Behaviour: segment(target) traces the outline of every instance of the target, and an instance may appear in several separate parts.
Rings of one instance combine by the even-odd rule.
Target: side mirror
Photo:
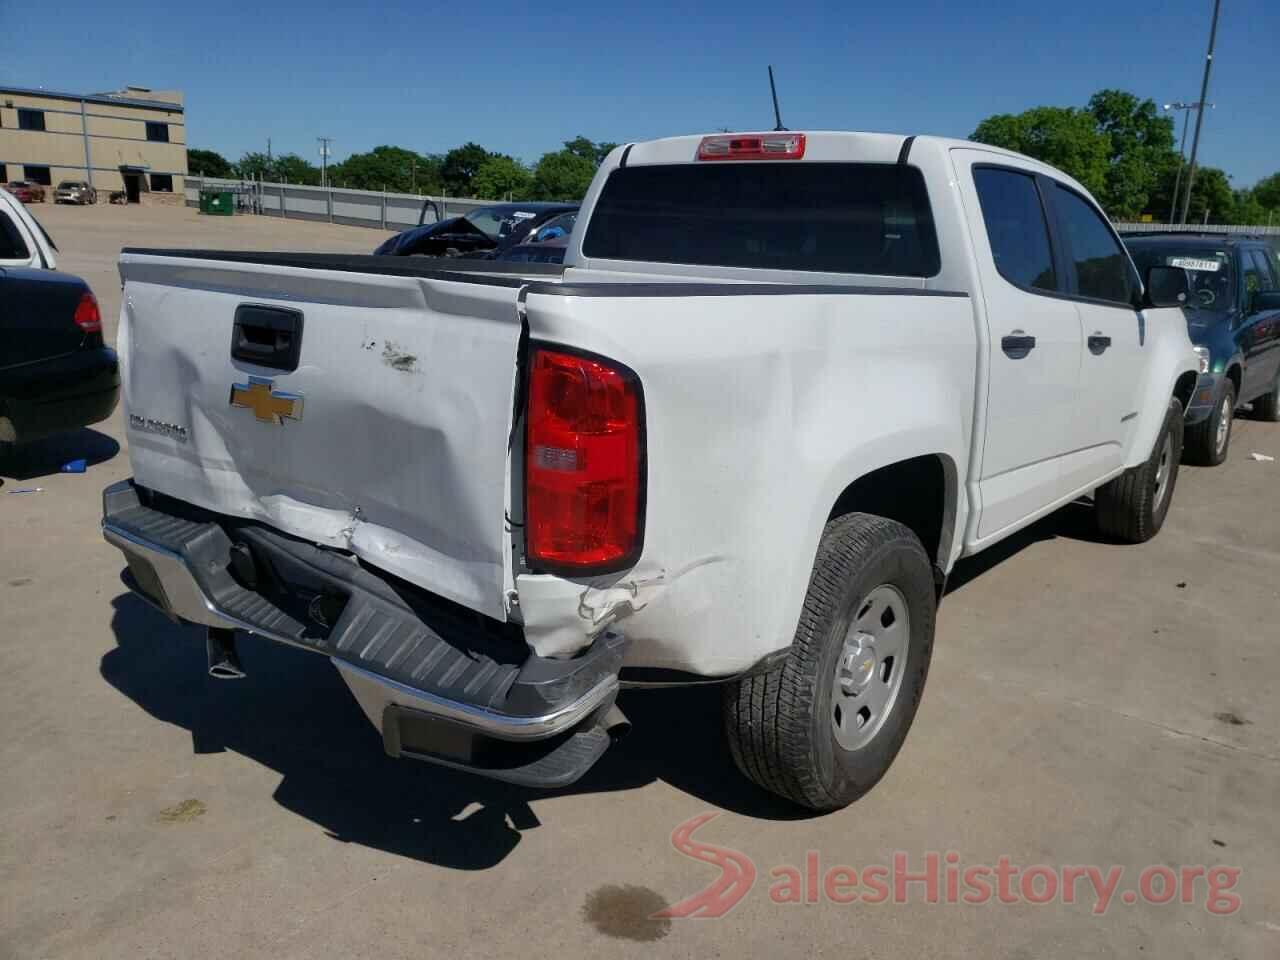
[[[1280,291],[1269,290],[1256,292],[1253,297],[1249,314],[1253,314],[1276,310],[1280,310]]]
[[[1147,271],[1146,284],[1145,305],[1152,307],[1177,307],[1186,305],[1189,293],[1186,274],[1182,268],[1167,266],[1153,266]]]

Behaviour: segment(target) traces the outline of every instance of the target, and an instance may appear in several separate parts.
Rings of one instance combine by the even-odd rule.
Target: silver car
[[[97,194],[95,188],[86,182],[82,181],[61,181],[55,191],[55,203],[93,204],[97,203]]]

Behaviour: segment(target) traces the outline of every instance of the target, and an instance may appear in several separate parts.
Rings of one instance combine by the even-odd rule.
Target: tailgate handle
[[[235,311],[231,349],[232,358],[256,365],[289,372],[296,370],[299,364],[303,326],[303,314],[299,310],[241,303]]]

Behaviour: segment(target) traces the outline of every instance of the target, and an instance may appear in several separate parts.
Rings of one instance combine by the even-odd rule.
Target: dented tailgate
[[[394,575],[495,618],[505,619],[504,593],[510,577],[507,454],[520,327],[516,309],[519,278],[396,276],[350,271],[125,253],[119,266],[125,283],[119,337],[131,458],[138,484],[218,512],[258,520],[306,540],[344,549]],[[295,369],[288,369],[291,337],[299,341]]]

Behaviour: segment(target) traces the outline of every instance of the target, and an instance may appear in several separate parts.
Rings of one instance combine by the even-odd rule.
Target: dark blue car
[[[13,445],[76,429],[109,418],[119,400],[120,380],[116,353],[104,345],[101,318],[96,299],[85,282],[77,277],[51,270],[24,268],[0,268],[0,454]]]
[[[1280,421],[1280,259],[1265,240],[1226,234],[1196,233],[1165,233],[1126,237],[1125,241],[1141,274],[1157,264],[1179,267],[1186,271],[1190,293],[1187,314],[1189,335],[1201,358],[1201,375],[1186,418],[1185,455],[1190,462],[1217,466],[1227,457],[1235,408],[1249,402],[1257,419]]]
[[[536,230],[554,218],[578,210],[578,204],[530,202],[526,203],[503,203],[475,209],[462,216],[423,224],[389,238],[373,252],[379,255],[407,256],[414,255],[495,259],[509,248],[522,243]]]

